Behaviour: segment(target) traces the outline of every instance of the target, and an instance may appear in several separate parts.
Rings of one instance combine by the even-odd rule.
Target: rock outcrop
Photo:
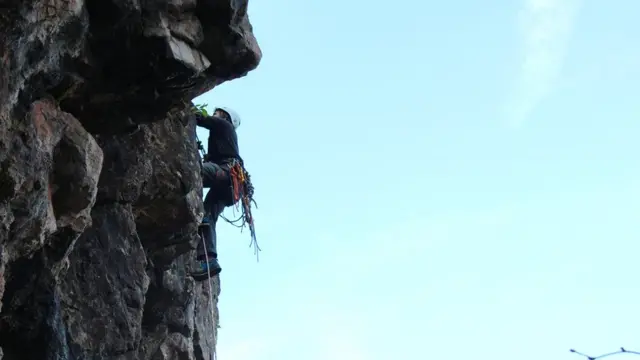
[[[188,275],[198,239],[196,229],[203,215],[198,152],[193,138],[195,127],[189,100],[226,81],[243,76],[257,67],[262,57],[247,16],[247,0],[0,0],[0,346],[5,359],[210,359],[216,343],[218,281],[196,283]]]

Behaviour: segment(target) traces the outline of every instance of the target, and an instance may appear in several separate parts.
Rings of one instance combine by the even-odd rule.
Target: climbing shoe
[[[202,281],[208,279],[209,277],[213,277],[217,275],[221,272],[221,268],[216,257],[209,258],[209,263],[204,259],[198,261],[199,269],[192,273],[193,278],[198,281]]]

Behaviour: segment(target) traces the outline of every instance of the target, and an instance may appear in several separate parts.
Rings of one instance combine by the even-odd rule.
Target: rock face
[[[198,240],[196,229],[203,215],[198,153],[194,139],[195,125],[189,101],[223,82],[246,75],[258,65],[262,56],[247,16],[247,0],[0,0],[0,359],[210,359],[216,346],[218,281],[196,283],[188,275]]]

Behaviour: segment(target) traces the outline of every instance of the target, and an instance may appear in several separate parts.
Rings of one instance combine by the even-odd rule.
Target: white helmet
[[[241,122],[241,119],[239,115],[233,110],[229,108],[223,107],[218,107],[214,110],[221,110],[225,112],[229,115],[231,122],[234,127],[234,129],[236,129],[240,126]]]

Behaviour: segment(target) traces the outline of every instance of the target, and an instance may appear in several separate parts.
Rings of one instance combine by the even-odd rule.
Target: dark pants
[[[218,218],[222,213],[226,206],[233,203],[232,198],[232,192],[230,174],[229,169],[225,166],[221,166],[217,164],[209,162],[204,162],[201,171],[204,188],[209,188],[209,191],[204,200],[205,217],[200,228],[201,236],[203,236],[206,244],[206,253],[209,258],[217,258],[217,246],[216,225]],[[201,242],[197,249],[197,255],[198,259],[205,259],[205,248]]]

